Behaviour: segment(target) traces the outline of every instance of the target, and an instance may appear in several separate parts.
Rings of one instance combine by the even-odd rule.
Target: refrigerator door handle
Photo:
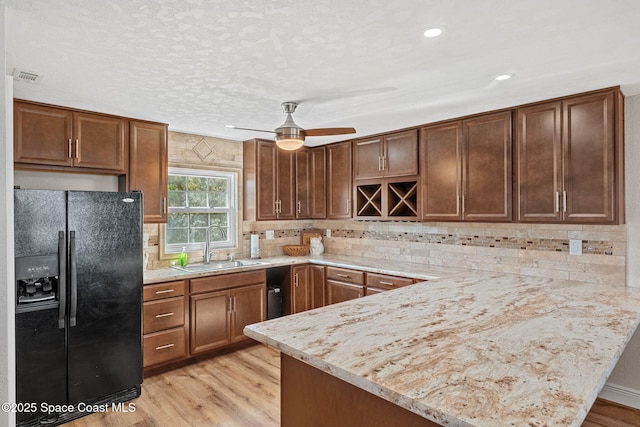
[[[75,231],[70,231],[70,241],[69,245],[70,253],[70,311],[69,327],[76,327],[77,301],[77,273],[76,246]]]
[[[58,261],[59,273],[58,292],[59,308],[58,325],[59,329],[65,329],[66,305],[66,256],[65,231],[59,231],[58,246]]]

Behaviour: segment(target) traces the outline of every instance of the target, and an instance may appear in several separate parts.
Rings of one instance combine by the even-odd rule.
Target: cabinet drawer
[[[145,285],[143,288],[144,301],[149,301],[185,295],[187,280],[183,280],[181,281],[175,281],[149,285]]]
[[[392,289],[413,284],[413,279],[401,277],[387,275],[374,273],[366,273],[366,281],[367,287],[372,287],[384,289]]]
[[[240,286],[262,283],[266,283],[266,270],[261,270],[238,273],[234,273],[211,276],[191,279],[191,293],[197,293],[214,291],[233,288]]]
[[[144,367],[181,358],[186,357],[186,338],[184,328],[179,328],[173,329],[144,336]]]
[[[331,279],[339,281],[357,284],[364,285],[365,281],[364,279],[365,273],[359,271],[348,269],[328,266],[326,269],[326,278],[327,280]]]
[[[184,323],[184,315],[185,297],[175,297],[172,298],[148,302],[145,302],[143,310],[144,314],[144,333],[146,334],[183,325]]]

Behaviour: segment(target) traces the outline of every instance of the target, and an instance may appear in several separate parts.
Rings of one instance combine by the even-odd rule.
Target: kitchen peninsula
[[[454,426],[547,425],[580,426],[640,321],[640,290],[621,286],[570,282],[546,278],[476,272],[462,272],[446,277],[245,327],[245,335],[281,350],[282,360],[282,426],[311,425],[319,420],[353,426],[392,425],[441,425]]]

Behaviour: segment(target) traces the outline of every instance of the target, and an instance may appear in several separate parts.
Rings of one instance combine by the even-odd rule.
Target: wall
[[[12,110],[13,82],[11,78],[4,75],[0,82],[0,243],[0,276],[4,285],[0,287],[0,402],[8,402],[15,401],[15,359],[14,352],[9,350],[15,348],[14,341],[15,318],[13,292],[14,264],[13,241],[13,161]],[[0,34],[0,69],[5,71],[5,7],[3,1],[0,5],[0,21],[3,25]],[[15,416],[9,411],[0,411],[0,426],[15,426]]]
[[[625,198],[627,237],[627,286],[640,287],[640,188],[638,184],[640,180],[640,95],[625,98],[625,179],[626,183]],[[609,392],[612,399],[640,408],[640,330],[638,330],[627,347],[611,376],[605,390]]]

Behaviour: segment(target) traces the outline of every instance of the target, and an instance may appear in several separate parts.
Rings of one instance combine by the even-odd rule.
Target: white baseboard
[[[640,409],[640,390],[637,390],[611,383],[606,383],[598,397],[624,405],[638,409]]]

